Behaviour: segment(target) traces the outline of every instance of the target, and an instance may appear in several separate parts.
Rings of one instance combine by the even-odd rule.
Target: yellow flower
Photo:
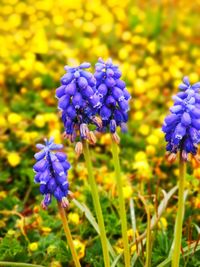
[[[158,227],[161,229],[166,230],[168,225],[167,220],[163,217],[161,217],[158,223]]]
[[[37,250],[38,250],[38,242],[33,242],[28,245],[29,250],[33,252]]]
[[[100,143],[106,145],[110,145],[112,141],[111,138],[110,134],[107,133],[107,134],[102,135],[100,141]]]
[[[33,79],[33,85],[37,88],[41,86],[42,82],[42,81],[40,77],[37,77]]]
[[[147,145],[146,148],[146,153],[148,156],[152,156],[155,155],[156,151],[155,147],[152,145]]]
[[[76,251],[77,249],[79,259],[84,257],[85,253],[85,244],[79,240],[78,239],[74,239],[73,241]]]
[[[137,111],[133,114],[135,115],[133,116],[135,120],[139,121],[143,119],[144,115],[145,114],[141,111]]]
[[[123,188],[123,195],[125,199],[129,199],[132,195],[133,191],[131,186],[129,185],[125,186]]]
[[[148,125],[142,124],[139,129],[139,132],[143,135],[145,136],[149,134],[150,129]]]
[[[131,246],[131,256],[136,250],[136,245],[132,245],[134,246]]]
[[[135,161],[138,162],[145,160],[146,160],[146,153],[144,151],[140,151],[136,153],[135,156]]]
[[[0,200],[5,198],[7,196],[7,192],[5,191],[0,191]]]
[[[119,254],[123,253],[123,248],[122,248],[119,246],[115,246],[115,251],[116,249],[117,254]]]
[[[15,113],[10,113],[8,116],[8,120],[9,124],[14,125],[19,123],[22,119],[22,118],[19,114]]]
[[[7,159],[10,165],[10,166],[14,167],[20,164],[21,160],[21,159],[18,153],[16,152],[12,152],[8,154]]]
[[[135,99],[133,103],[134,108],[137,110],[141,109],[142,105],[142,101],[138,99]]]
[[[46,234],[50,233],[52,230],[50,227],[42,227],[41,230]]]
[[[62,143],[61,138],[61,134],[59,129],[54,129],[49,132],[49,137],[54,137],[55,144],[56,143]]]
[[[78,214],[77,213],[73,213],[71,211],[68,215],[68,217],[69,221],[70,221],[75,224],[79,224],[80,219]]]
[[[34,120],[35,125],[40,128],[43,128],[45,125],[46,120],[45,119],[45,115],[42,115],[40,114],[36,116]]]
[[[133,234],[134,234],[132,227],[131,229],[127,230],[127,234],[129,239],[132,239],[133,238]]]
[[[7,124],[5,117],[2,115],[0,115],[0,127],[4,127],[8,125]]]
[[[53,263],[52,261],[50,267],[62,267],[61,263],[57,261],[53,261]]]
[[[147,139],[148,144],[153,145],[158,145],[159,141],[159,138],[155,135],[152,134],[148,136]]]

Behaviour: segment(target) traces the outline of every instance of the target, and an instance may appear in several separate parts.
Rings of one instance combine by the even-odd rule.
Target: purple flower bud
[[[86,87],[86,88],[81,91],[82,95],[85,99],[88,99],[94,95],[94,93],[93,89],[89,86]]]
[[[72,73],[68,73],[64,75],[61,79],[61,81],[62,85],[66,85],[70,83],[71,82],[73,78],[73,74]]]
[[[89,86],[93,87],[94,86],[96,85],[96,80],[93,75],[92,78],[91,77],[88,81]]]
[[[87,79],[83,77],[79,77],[78,79],[78,83],[79,87],[83,89],[87,87],[88,85]]]
[[[40,183],[40,177],[41,173],[36,173],[34,177],[34,182],[36,183]]]
[[[39,161],[33,166],[33,169],[37,172],[41,172],[45,170],[47,166],[47,161],[44,159],[43,159]]]
[[[116,100],[114,98],[114,96],[113,98],[110,94],[106,99],[105,104],[106,102],[106,105],[108,108],[113,107],[117,106],[116,105]]]
[[[81,94],[79,93],[77,93],[73,96],[72,101],[73,106],[74,104],[75,109],[80,109],[83,105],[83,99]]]
[[[114,76],[115,73],[114,72],[111,68],[107,68],[106,73],[107,77],[111,77]]]
[[[57,185],[55,179],[51,178],[48,182],[47,186],[48,190],[52,195],[56,189]]]
[[[46,147],[42,144],[37,144],[36,147],[41,150],[42,149],[44,149]]]
[[[123,81],[118,79],[116,82],[116,87],[121,88],[119,89],[124,89],[126,87],[126,83]]]
[[[55,155],[59,161],[63,162],[64,161],[68,158],[67,157],[63,152],[56,152]]]
[[[69,170],[71,166],[69,163],[70,162],[65,161],[61,163],[63,164],[62,165],[65,171]]]
[[[66,180],[65,182],[61,184],[61,188],[64,192],[68,192],[69,186],[68,180],[67,182]]]
[[[100,109],[100,115],[103,121],[104,120],[109,120],[111,116],[111,110],[105,106],[101,106],[103,107]]]
[[[124,100],[124,96],[123,92],[120,88],[116,87],[114,87],[112,91],[112,94],[114,98],[118,101],[120,101]]]
[[[94,95],[90,98],[89,102],[93,108],[97,108],[101,106],[100,97],[98,95]]]
[[[114,72],[114,76],[117,80],[118,79],[120,78],[122,74],[121,75],[121,71],[117,70]]]
[[[54,197],[60,202],[61,202],[63,197],[64,197],[64,193],[63,192],[60,188],[61,187],[57,187],[55,191],[54,192]]]
[[[51,195],[50,194],[46,194],[44,197],[43,204],[46,208],[51,202]]]
[[[98,88],[98,92],[100,97],[103,97],[107,94],[108,90],[106,85],[104,84],[100,84]]]
[[[65,93],[70,96],[73,96],[76,92],[76,83],[74,82],[69,84],[65,87]]]
[[[36,160],[40,160],[44,158],[46,154],[46,151],[45,150],[41,150],[41,151],[35,154],[34,156]]]
[[[47,194],[48,190],[47,191],[47,186],[44,184],[40,184],[40,192],[42,195]]]
[[[127,112],[129,109],[129,105],[127,100],[122,100],[124,101],[120,101],[119,104],[120,107],[123,112]]]
[[[92,65],[91,64],[87,62],[83,62],[79,67],[81,69],[88,68]]]
[[[104,78],[104,74],[105,73],[101,72],[96,71],[94,75],[94,77],[98,80],[103,79]]]
[[[61,163],[62,162],[56,161],[54,161],[53,163],[52,161],[53,169],[57,175],[58,174],[60,176],[64,174],[64,169]]]
[[[117,125],[116,126],[116,121],[112,119],[111,121],[110,119],[110,131],[111,133],[115,133]]]
[[[72,121],[76,116],[76,109],[71,105],[70,104],[66,110],[67,115],[71,118]]]
[[[65,110],[68,106],[70,102],[70,96],[69,95],[65,95],[63,96],[59,99],[58,106],[60,109]]]
[[[132,97],[131,96],[129,92],[127,91],[129,90],[124,89],[123,91],[125,99],[128,100]]]
[[[60,98],[61,97],[65,94],[65,86],[63,85],[59,87],[56,89],[56,97]]]
[[[114,87],[116,83],[114,79],[111,77],[109,77],[105,79],[105,83],[108,88],[110,88]]]
[[[182,125],[187,126],[191,124],[191,118],[189,114],[185,112],[184,112],[181,119],[181,123]]]
[[[89,79],[93,78],[93,76],[90,72],[81,70],[80,72],[81,76],[87,79],[87,80],[91,80]]]

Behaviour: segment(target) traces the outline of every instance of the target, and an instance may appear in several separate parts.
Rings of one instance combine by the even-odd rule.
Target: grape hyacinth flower
[[[200,142],[200,97],[199,93],[200,87],[200,82],[191,85],[189,81],[188,77],[184,77],[183,82],[179,87],[180,91],[177,95],[173,97],[174,101],[174,105],[170,108],[171,114],[166,117],[162,129],[165,134],[165,139],[168,143],[166,149],[170,153],[169,158],[170,162],[176,158],[177,152],[179,152],[179,170],[178,193],[178,206],[176,218],[174,236],[174,240],[172,246],[172,267],[176,267],[179,266],[180,256],[181,250],[182,230],[184,215],[184,194],[185,186],[186,166],[186,162],[188,159],[188,154],[193,154],[196,159],[197,150],[197,146]]]
[[[126,123],[128,119],[128,115],[127,113],[129,109],[129,100],[131,97],[129,93],[126,88],[126,85],[124,81],[120,79],[121,73],[117,65],[113,64],[111,59],[109,59],[105,62],[100,58],[95,66],[95,73],[94,75],[97,81],[97,90],[102,104],[99,110],[100,115],[103,123],[103,127],[102,130],[105,131],[108,129],[113,135],[116,131],[117,126],[120,126],[122,131],[124,132],[127,130]]]
[[[67,173],[70,166],[66,156],[63,152],[58,152],[55,150],[60,150],[63,146],[59,144],[55,144],[53,138],[48,139],[50,140],[45,139],[45,145],[41,144],[37,144],[36,147],[41,150],[33,156],[37,161],[33,167],[36,174],[34,179],[35,183],[40,183],[40,191],[44,198],[42,202],[42,207],[46,209],[51,202],[52,195],[56,198],[58,202],[60,202],[62,207],[66,208],[68,206],[68,202],[67,197],[69,193],[69,184],[67,178]]]
[[[66,134],[64,135],[73,142],[75,141],[76,137],[80,137],[82,139],[90,139],[91,132],[89,131],[88,126],[90,123],[98,126],[99,127],[101,123],[96,116],[97,110],[101,105],[100,98],[97,93],[96,86],[96,81],[93,75],[89,72],[83,69],[90,68],[90,63],[82,63],[80,66],[76,67],[65,66],[65,70],[68,72],[61,78],[61,85],[56,91],[56,96],[58,99],[58,107],[61,111],[62,115],[62,120],[64,124]]]
[[[183,83],[179,85],[180,92],[178,92],[176,96],[173,97],[174,101],[174,106],[170,108],[171,114],[166,117],[162,129],[165,134],[165,139],[168,143],[167,142],[166,150],[170,152],[170,156],[169,159],[171,160],[175,159],[178,151],[181,151],[183,160],[188,160],[188,154],[197,155],[197,146],[200,142],[200,97],[199,93],[200,87],[200,82],[191,85],[187,76],[183,78]]]
[[[128,119],[129,102],[130,96],[129,92],[127,91],[125,82],[120,79],[121,73],[117,65],[113,64],[111,59],[108,59],[106,63],[100,58],[95,66],[95,73],[94,75],[97,81],[97,90],[101,100],[102,105],[99,110],[99,114],[102,120],[102,128],[98,129],[101,132],[106,132],[107,130],[111,133],[112,137],[112,152],[115,171],[116,183],[119,199],[119,211],[121,222],[122,235],[124,248],[124,252],[125,266],[128,267],[130,266],[130,252],[127,231],[127,221],[125,205],[123,190],[123,184],[121,176],[120,164],[119,160],[117,143],[118,144],[120,139],[116,132],[117,125],[118,127],[119,125],[123,133],[127,130],[126,123]]]

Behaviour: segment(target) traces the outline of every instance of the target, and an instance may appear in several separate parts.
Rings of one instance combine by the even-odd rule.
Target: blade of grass
[[[139,195],[139,197],[143,204],[144,205],[147,216],[147,226],[146,237],[147,235],[146,240],[146,258],[145,267],[150,267],[151,265],[151,249],[152,251],[151,243],[152,239],[151,232],[151,218],[149,205],[147,203],[145,199],[142,195]]]
[[[17,262],[8,262],[0,261],[0,266],[4,267],[2,266],[6,266],[15,267],[13,266],[22,267],[43,267],[45,266],[34,264],[23,263]]]
[[[85,215],[88,220],[94,228],[99,235],[100,233],[99,227],[98,225],[90,210],[89,209],[85,204],[81,203],[75,199],[72,200],[72,201]],[[107,240],[108,248],[111,255],[114,260],[117,256],[115,253],[115,252],[112,247],[108,239]]]
[[[136,231],[137,231],[136,226],[136,219],[134,205],[134,201],[131,197],[130,202],[130,210],[131,220],[133,232],[133,241],[135,241]]]

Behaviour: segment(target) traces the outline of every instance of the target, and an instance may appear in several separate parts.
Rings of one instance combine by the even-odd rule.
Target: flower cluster
[[[115,133],[117,125],[121,127],[122,131],[126,131],[126,123],[128,119],[128,115],[127,113],[129,109],[129,103],[130,95],[126,88],[126,85],[124,81],[120,79],[121,73],[117,65],[113,64],[111,59],[108,59],[106,63],[101,59],[99,59],[95,66],[95,73],[94,75],[97,81],[97,90],[101,100],[102,105],[99,110],[100,115],[103,123],[103,128],[99,130],[107,131],[108,126],[111,133]]]
[[[45,208],[51,203],[51,199],[52,195],[61,203],[63,207],[67,207],[68,203],[67,196],[69,194],[68,190],[69,188],[69,184],[67,178],[67,172],[70,167],[70,165],[66,159],[66,155],[62,152],[53,152],[51,151],[59,150],[64,146],[55,144],[53,138],[48,139],[50,140],[45,139],[45,145],[41,144],[37,144],[36,147],[42,151],[37,152],[34,156],[37,161],[33,167],[34,171],[36,172],[34,180],[36,183],[40,183],[40,191],[43,196],[44,194],[44,199],[42,203],[43,208]]]
[[[96,123],[95,117],[96,111],[99,107],[101,105],[99,97],[96,90],[96,81],[93,75],[89,72],[83,69],[90,67],[90,63],[83,63],[77,67],[73,67],[65,66],[65,70],[68,72],[61,78],[61,85],[56,91],[56,95],[59,100],[58,107],[62,113],[62,121],[63,121],[66,133],[66,137],[73,142],[76,138],[77,135],[84,139],[87,138],[89,131],[87,125],[90,123]]]
[[[183,83],[178,87],[181,91],[177,93],[177,95],[173,97],[174,101],[174,106],[170,108],[171,114],[166,117],[162,129],[165,134],[165,139],[168,143],[166,147],[167,151],[171,152],[172,158],[175,158],[177,151],[180,150],[182,154],[183,159],[187,160],[189,153],[196,155],[197,151],[197,144],[200,143],[200,97],[199,93],[200,87],[200,82],[191,85],[188,78],[184,76]]]

